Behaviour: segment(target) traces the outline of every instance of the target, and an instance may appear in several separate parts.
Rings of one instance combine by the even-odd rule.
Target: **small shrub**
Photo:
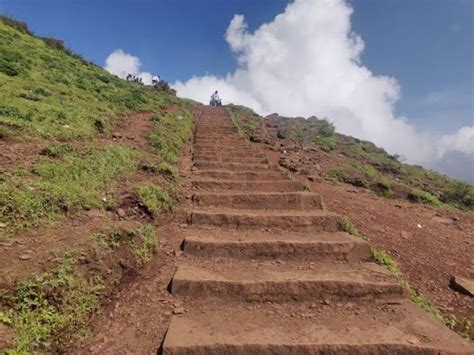
[[[173,210],[175,205],[175,201],[171,198],[165,190],[159,186],[147,183],[141,186],[137,190],[138,198],[145,208],[155,217],[163,213],[169,212]]]
[[[429,192],[418,189],[413,189],[410,193],[408,197],[411,201],[419,203],[430,204],[434,206],[439,208],[443,207],[443,205],[441,201],[435,196],[430,193]]]
[[[65,154],[74,152],[74,148],[72,145],[68,144],[64,144],[62,145],[50,146],[43,149],[40,153],[40,154],[48,156],[53,158],[57,158],[61,157]]]
[[[346,217],[343,217],[339,222],[339,226],[341,230],[349,234],[367,241],[368,237],[362,233],[360,233],[356,226]]]
[[[315,138],[314,142],[316,145],[320,147],[323,151],[328,152],[332,151],[332,150],[336,149],[337,145],[337,141],[335,136],[325,137],[327,136],[319,136],[319,135]]]
[[[311,191],[311,185],[306,181],[304,181],[303,184],[303,190],[306,191]]]
[[[470,210],[474,210],[474,185],[462,182],[454,182],[447,187],[443,194],[442,198],[443,202],[451,204],[462,208],[466,208]]]
[[[389,254],[382,250],[372,249],[372,253],[376,263],[384,267],[395,275],[399,278],[403,275],[402,274],[396,262]]]
[[[344,217],[339,221],[340,229],[354,236],[358,236],[359,234],[358,230],[357,229],[347,217]]]

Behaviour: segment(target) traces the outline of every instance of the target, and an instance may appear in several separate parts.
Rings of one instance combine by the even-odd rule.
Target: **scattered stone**
[[[474,297],[474,280],[470,280],[462,277],[456,276],[452,276],[450,280],[450,287],[454,290],[470,296],[470,297]]]
[[[24,261],[29,260],[33,257],[29,254],[23,254],[19,256],[19,259]]]
[[[8,226],[7,225],[6,223],[0,222],[0,228],[4,228]]]
[[[404,240],[409,239],[410,239],[410,235],[409,233],[405,231],[401,231],[401,238],[406,239]]]
[[[309,176],[308,175],[307,179],[312,182],[314,182],[316,180],[315,176],[311,176],[313,175]]]
[[[281,139],[285,139],[288,138],[288,133],[285,131],[281,129],[280,128],[277,132],[277,138]]]
[[[117,215],[121,218],[124,218],[126,215],[126,213],[124,209],[122,208],[118,208],[116,211]]]
[[[175,249],[174,254],[176,257],[180,257],[183,253],[184,252],[180,250],[176,250]]]
[[[417,227],[421,229],[422,227],[422,225],[421,224],[417,224]]]
[[[182,314],[186,311],[185,310],[183,307],[176,307],[178,308],[174,308],[173,313],[173,314],[177,315]]]

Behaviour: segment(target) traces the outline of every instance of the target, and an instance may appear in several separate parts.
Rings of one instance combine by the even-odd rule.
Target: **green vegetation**
[[[168,113],[164,115],[156,115],[152,118],[158,128],[148,135],[148,139],[151,145],[163,158],[166,162],[174,164],[178,161],[178,157],[182,146],[187,139],[190,133],[192,125],[192,113],[188,110],[181,110],[176,112]]]
[[[143,265],[151,260],[152,255],[155,252],[156,244],[155,232],[152,226],[149,225],[138,228],[135,232],[135,235],[139,237],[140,241],[133,241],[131,245],[131,251],[139,265]]]
[[[162,176],[173,184],[177,185],[179,174],[173,165],[177,162],[180,149],[191,131],[193,102],[177,98],[171,90],[148,87],[122,80],[68,50],[61,41],[50,38],[40,38],[33,35],[23,23],[0,16],[0,131],[0,139],[26,143],[31,142],[44,147],[38,156],[33,157],[31,164],[21,168],[12,167],[0,173],[0,221],[8,227],[0,229],[0,238],[9,236],[21,229],[47,224],[56,221],[62,216],[84,209],[113,207],[116,180],[139,169],[140,162],[146,154],[115,143],[105,146],[94,138],[108,133],[116,122],[125,114],[138,111],[155,113],[153,119],[156,128],[149,137],[157,155],[149,159],[157,162],[150,165],[155,174]],[[168,113],[168,107],[173,107],[173,112]]]
[[[54,148],[48,148],[48,154],[39,158],[32,168],[30,174],[21,171],[3,174],[0,178],[0,221],[7,224],[12,229],[18,229],[38,225],[46,220],[52,221],[56,219],[60,213],[71,212],[81,209],[106,206],[111,203],[107,196],[113,186],[112,182],[120,175],[134,171],[134,151],[121,145],[108,145],[101,148],[90,148],[83,151],[72,151]],[[57,158],[60,151],[61,159]]]
[[[376,192],[377,194],[388,198],[393,197],[392,185],[392,181],[375,169],[372,165],[359,163],[356,160],[347,162],[329,172],[328,176],[335,178],[339,181],[351,184],[360,187],[368,188]]]
[[[311,185],[306,181],[304,181],[303,184],[303,190],[306,191],[311,191]]]
[[[258,129],[262,123],[263,119],[252,110],[246,107],[238,105],[231,104],[226,107],[230,117],[240,136],[245,139],[248,140],[256,141],[255,133]]]
[[[175,205],[175,200],[169,196],[167,192],[159,186],[147,183],[138,187],[137,191],[138,197],[140,201],[150,214],[156,217],[163,213],[169,212],[173,210]]]
[[[127,82],[112,75],[95,65],[85,61],[65,48],[62,42],[49,38],[44,39],[32,36],[25,25],[2,17],[0,21],[0,92],[0,126],[5,127],[17,138],[29,136],[69,140],[93,136],[109,129],[115,116],[134,111],[156,111],[179,102],[179,98],[157,89]]]
[[[61,265],[53,272],[49,272],[38,275],[27,281],[21,282],[15,289],[8,293],[0,296],[2,304],[8,307],[0,312],[0,321],[12,327],[17,334],[16,345],[14,349],[10,349],[6,354],[24,354],[39,350],[44,347],[61,349],[69,345],[75,340],[84,335],[86,330],[86,322],[90,313],[97,310],[99,306],[99,297],[103,289],[102,282],[100,278],[87,282],[74,270],[75,257],[71,255],[65,257]]]
[[[426,191],[425,191],[418,189],[413,189],[409,195],[409,199],[415,202],[430,204],[437,207],[443,207],[443,203],[441,203],[437,197]]]
[[[466,319],[460,319],[453,315],[444,316],[439,310],[434,303],[429,300],[411,286],[405,276],[404,276],[397,263],[386,251],[375,248],[372,248],[372,255],[375,262],[385,268],[397,277],[397,278],[409,292],[410,299],[413,302],[436,319],[442,322],[450,328],[457,331],[462,337],[468,337],[472,326],[471,322]],[[360,232],[357,228],[347,217],[343,217],[340,222],[340,229],[352,235],[368,241],[368,237]]]
[[[333,124],[327,120],[323,119],[318,122],[318,130],[315,138],[314,143],[321,148],[324,152],[329,152],[337,148],[337,142],[335,134],[335,128]]]
[[[102,247],[97,256],[100,258],[102,253],[124,246],[128,248],[134,257],[138,265],[142,266],[151,260],[151,258],[155,250],[157,243],[154,227],[148,224],[130,230],[122,228],[116,229],[95,234],[94,237],[98,245]]]
[[[339,226],[341,230],[348,233],[349,234],[362,239],[368,241],[368,237],[360,232],[358,230],[355,225],[353,225],[351,221],[346,217],[342,217],[340,221],[339,222]]]

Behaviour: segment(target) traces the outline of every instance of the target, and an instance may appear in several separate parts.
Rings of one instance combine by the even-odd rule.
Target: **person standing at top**
[[[217,89],[211,96],[210,106],[211,105],[213,107],[221,106],[221,100],[218,94],[218,93]]]
[[[158,85],[158,84],[160,81],[161,80],[159,76],[155,75],[154,77],[153,75],[152,81],[152,85],[154,86]]]

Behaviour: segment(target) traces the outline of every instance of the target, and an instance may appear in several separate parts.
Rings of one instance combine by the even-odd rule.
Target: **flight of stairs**
[[[185,311],[173,317],[162,347],[163,354],[437,354],[441,353],[470,354],[474,350],[452,332],[411,303],[395,277],[371,261],[371,250],[366,242],[339,231],[340,216],[324,209],[321,196],[315,192],[304,191],[302,182],[288,180],[276,167],[269,164],[261,151],[239,137],[225,109],[205,107],[202,112],[195,131],[193,151],[194,165],[192,182],[195,192],[182,247],[185,257],[174,276],[170,288],[171,292],[183,300]]]

